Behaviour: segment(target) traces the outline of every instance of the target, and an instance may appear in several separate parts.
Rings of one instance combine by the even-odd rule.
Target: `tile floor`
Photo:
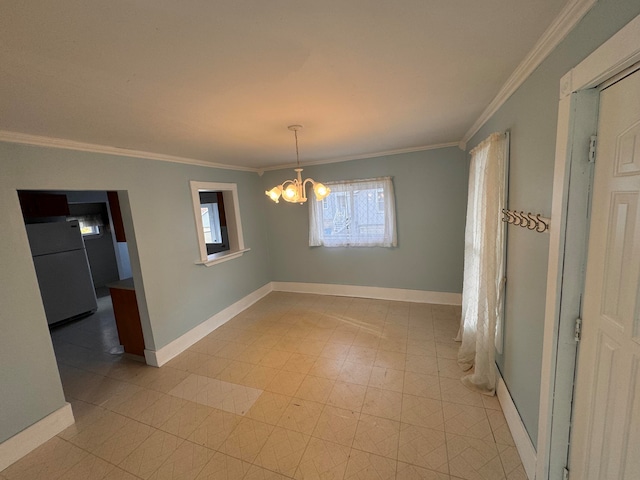
[[[51,332],[67,400],[72,404],[76,423],[1,473],[0,480],[35,479],[198,479],[359,479],[364,480],[387,479],[472,480],[527,479],[497,399],[470,392],[458,382],[461,373],[455,361],[457,345],[454,341],[460,311],[459,307],[273,292],[158,370],[120,355],[109,296],[101,298],[99,313]]]

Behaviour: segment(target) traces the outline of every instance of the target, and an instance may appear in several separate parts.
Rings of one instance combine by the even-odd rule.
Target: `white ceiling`
[[[299,123],[305,127],[299,134],[301,162],[328,160],[459,142],[568,2],[564,0],[224,0],[2,0],[0,7],[0,130],[144,151],[228,165],[263,168],[295,162],[294,138],[287,125]]]

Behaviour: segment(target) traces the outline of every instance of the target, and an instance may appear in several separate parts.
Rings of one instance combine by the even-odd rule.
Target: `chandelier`
[[[297,168],[293,169],[297,174],[297,178],[291,180],[287,180],[264,193],[276,203],[278,203],[281,196],[286,202],[304,204],[307,200],[305,188],[307,183],[311,183],[317,201],[324,200],[330,193],[330,189],[321,183],[309,178],[303,181],[300,173],[304,170],[300,168],[297,131],[303,127],[300,125],[292,125],[287,128],[294,132],[296,149]]]

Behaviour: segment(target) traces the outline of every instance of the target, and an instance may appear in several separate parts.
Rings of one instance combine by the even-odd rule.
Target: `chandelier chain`
[[[299,162],[299,158],[298,141],[297,130],[298,129],[294,130],[295,139],[296,149],[296,153],[297,165],[299,168],[300,163]]]

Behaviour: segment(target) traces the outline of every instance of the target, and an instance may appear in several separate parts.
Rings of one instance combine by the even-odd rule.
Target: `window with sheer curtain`
[[[397,246],[395,212],[395,204],[392,177],[325,183],[331,190],[331,194],[322,201],[310,201],[310,229],[309,246],[340,247],[368,247],[372,246],[393,247]]]

